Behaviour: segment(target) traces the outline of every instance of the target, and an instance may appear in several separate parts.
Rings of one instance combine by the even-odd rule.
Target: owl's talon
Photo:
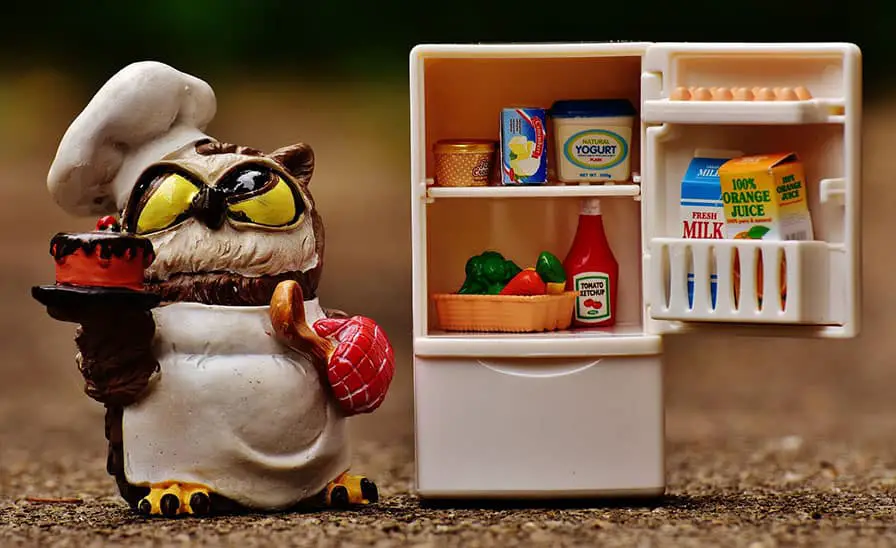
[[[190,498],[189,504],[193,514],[198,516],[207,515],[210,511],[210,499],[207,493],[203,492],[195,492]]]
[[[351,475],[347,474],[342,474],[329,484],[325,492],[327,506],[335,508],[345,508],[376,503],[379,499],[378,491],[374,482],[361,475]]]
[[[162,516],[170,518],[186,515],[208,515],[211,510],[211,502],[208,488],[198,484],[178,483],[166,482],[166,483],[151,485],[149,494],[138,502],[137,508],[140,513],[146,516]]]
[[[162,496],[160,503],[161,511],[162,515],[169,517],[173,517],[177,514],[180,504],[178,497],[173,494],[169,493]]]
[[[150,516],[152,513],[152,504],[148,498],[143,498],[138,505],[138,511],[145,516]]]
[[[375,483],[368,479],[369,478],[363,477],[360,482],[360,486],[362,497],[368,501],[372,504],[378,502],[379,498],[378,489]]]
[[[337,508],[344,509],[350,506],[348,489],[341,485],[336,485],[330,492],[330,506]]]

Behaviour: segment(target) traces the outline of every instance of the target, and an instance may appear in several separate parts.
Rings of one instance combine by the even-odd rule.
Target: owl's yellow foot
[[[137,508],[145,516],[155,516],[174,517],[184,515],[191,515],[200,516],[209,514],[211,505],[210,498],[210,490],[205,486],[198,484],[171,482],[152,484],[150,493],[139,501]]]
[[[337,508],[347,508],[353,506],[363,505],[376,503],[379,499],[378,490],[374,482],[362,475],[351,475],[344,473],[329,483],[325,491],[325,502],[327,506]]]

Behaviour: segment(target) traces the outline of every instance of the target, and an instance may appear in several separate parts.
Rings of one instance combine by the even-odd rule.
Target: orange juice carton
[[[726,225],[725,238],[779,240],[814,240],[811,218],[806,195],[806,180],[803,166],[795,152],[737,157],[726,162],[718,170],[722,193]]]
[[[806,193],[806,183],[803,165],[795,153],[780,153],[733,158],[720,167],[719,172],[726,223],[725,234],[727,238],[743,239],[788,240],[813,240],[814,235]],[[757,306],[763,307],[763,263],[761,254],[756,265],[757,289]],[[780,266],[780,297],[782,305],[786,300],[787,287],[785,277],[786,261],[782,260]],[[740,283],[740,260],[736,255],[734,267],[735,301],[736,306]]]

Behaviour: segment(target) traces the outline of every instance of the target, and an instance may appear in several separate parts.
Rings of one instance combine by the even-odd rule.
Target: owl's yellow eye
[[[199,188],[189,180],[180,174],[174,173],[163,176],[159,183],[146,194],[143,203],[136,220],[136,232],[141,234],[166,229],[186,219],[193,200],[199,192]]]
[[[305,209],[304,203],[294,188],[278,175],[273,174],[273,183],[260,191],[252,192],[250,196],[228,205],[228,214],[234,221],[269,227],[284,227],[295,224],[300,220]]]

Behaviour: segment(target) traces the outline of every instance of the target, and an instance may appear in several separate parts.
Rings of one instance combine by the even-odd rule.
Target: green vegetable
[[[748,239],[762,239],[766,233],[770,231],[768,227],[757,225],[750,228],[748,234]]]
[[[537,260],[535,267],[536,271],[545,283],[558,283],[566,281],[566,274],[561,262],[557,257],[550,253],[545,251],[540,254]]]
[[[490,295],[497,295],[501,293],[505,286],[505,284],[501,283],[495,283],[489,285],[487,289],[486,293]]]
[[[482,283],[478,281],[468,279],[464,283],[458,292],[460,294],[485,294],[487,290],[487,286]]]
[[[506,259],[498,252],[489,250],[468,259],[465,268],[466,278],[458,293],[463,294],[498,294],[513,277],[520,272],[521,268],[511,261]]]

